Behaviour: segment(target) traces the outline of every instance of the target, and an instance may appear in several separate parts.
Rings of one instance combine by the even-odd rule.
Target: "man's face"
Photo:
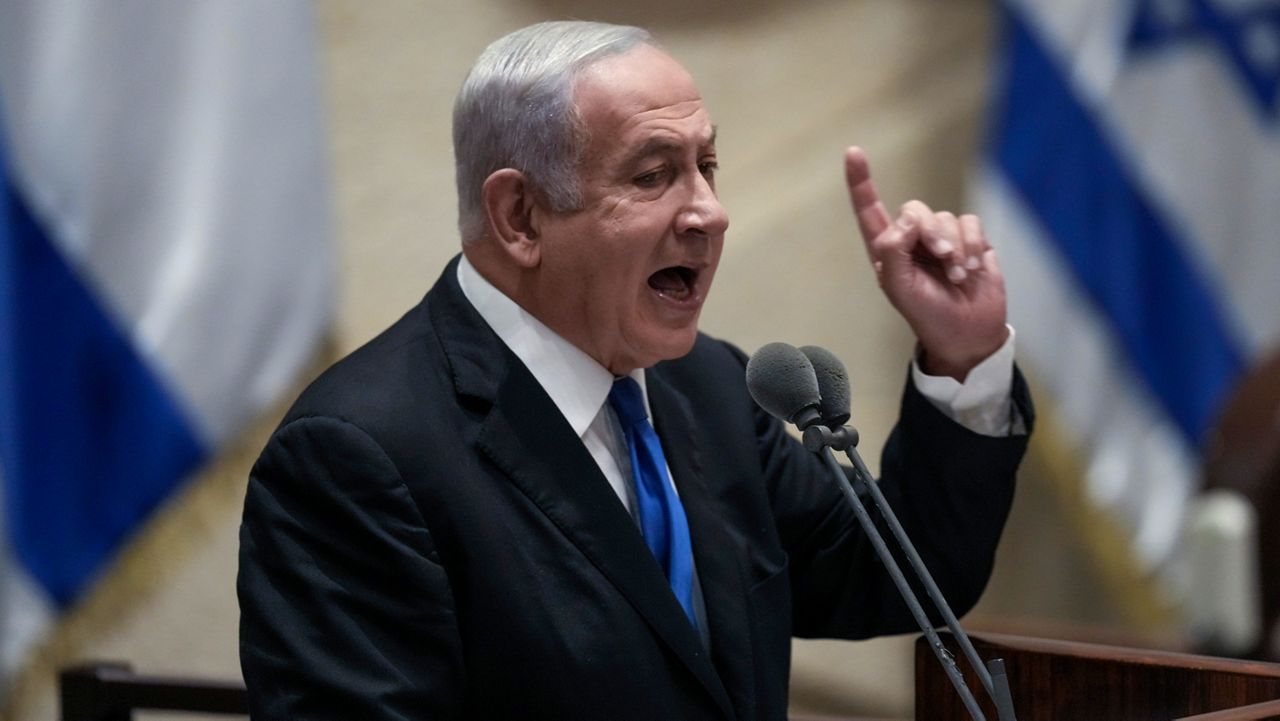
[[[579,77],[575,91],[576,105],[589,134],[580,173],[584,204],[582,210],[544,215],[538,231],[541,241],[539,318],[616,374],[687,354],[695,342],[698,319],[719,261],[728,219],[713,190],[716,161],[714,130],[693,79],[673,58],[650,46],[642,46],[594,64]]]

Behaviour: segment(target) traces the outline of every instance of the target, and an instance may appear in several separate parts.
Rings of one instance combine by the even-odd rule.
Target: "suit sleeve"
[[[994,438],[969,431],[940,412],[908,380],[898,423],[887,442],[882,457],[880,487],[955,613],[964,614],[977,602],[993,568],[996,547],[1012,502],[1016,469],[1027,445],[1027,435]],[[787,434],[779,421],[758,410],[757,432],[775,520],[788,555],[792,590],[794,636],[856,638],[913,631],[918,628],[840,490],[814,456]],[[888,530],[867,497],[862,499],[926,608],[933,609]],[[1033,413],[1024,381],[1015,373],[1013,399],[1029,426]],[[941,617],[931,612],[934,623],[941,624]]]
[[[253,719],[442,719],[458,717],[464,667],[449,584],[421,514],[393,463],[371,437],[354,425],[334,419],[311,417],[295,420],[278,429],[251,472],[241,531],[240,567],[237,588],[241,609],[240,642],[242,663]]]

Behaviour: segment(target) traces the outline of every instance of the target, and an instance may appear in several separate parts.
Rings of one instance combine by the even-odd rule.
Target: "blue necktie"
[[[641,390],[636,381],[628,376],[615,380],[609,395],[609,401],[620,421],[628,444],[642,534],[646,543],[663,569],[677,599],[696,628],[693,600],[693,560],[687,520],[682,504],[668,477],[666,461],[657,435],[648,419]]]

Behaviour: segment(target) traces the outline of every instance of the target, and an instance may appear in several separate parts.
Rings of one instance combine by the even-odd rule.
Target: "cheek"
[[[645,210],[644,205],[620,200],[614,207],[615,212],[611,213],[596,226],[596,235],[588,247],[589,259],[599,270],[599,275],[608,277],[617,286],[611,289],[619,297],[625,292],[634,292],[640,284],[645,286],[655,255],[659,252],[664,234],[662,224],[653,222],[651,216],[641,211]]]
[[[632,204],[630,200],[619,194],[604,197],[598,204],[601,219],[605,220],[618,217],[623,214]]]

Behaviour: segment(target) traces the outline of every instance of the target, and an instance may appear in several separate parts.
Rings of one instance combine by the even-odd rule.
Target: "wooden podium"
[[[1018,721],[1249,721],[1280,718],[1280,664],[1275,664],[984,633],[970,637],[981,659],[1004,658]],[[969,721],[969,716],[923,636],[917,643],[915,654],[916,690],[916,721]],[[998,719],[975,673],[969,667],[953,637],[944,633],[941,637],[956,659],[989,721]]]

